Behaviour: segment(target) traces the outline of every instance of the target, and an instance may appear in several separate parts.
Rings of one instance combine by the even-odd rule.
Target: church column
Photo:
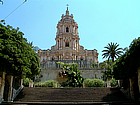
[[[77,51],[77,40],[75,40],[75,48]]]
[[[73,45],[73,49],[75,49],[75,40],[74,38]]]
[[[72,49],[74,49],[74,39],[72,39]]]
[[[76,26],[76,34],[78,34],[78,28]]]
[[[73,32],[75,35],[75,27],[73,27]]]
[[[73,48],[72,41],[70,38],[70,48]]]
[[[63,27],[62,32],[65,32],[65,29],[63,24]]]
[[[77,41],[77,49],[79,52],[79,38]]]
[[[73,30],[72,26],[70,26],[70,27],[70,31],[72,34]]]
[[[71,33],[71,25],[69,28],[69,32]]]
[[[58,41],[58,51],[60,48],[60,38]]]
[[[61,49],[63,46],[63,39],[61,39]]]
[[[60,40],[60,49],[61,47],[61,38]]]
[[[59,48],[59,44],[57,39],[56,44],[58,50]]]
[[[65,46],[65,41],[63,39],[63,49]]]

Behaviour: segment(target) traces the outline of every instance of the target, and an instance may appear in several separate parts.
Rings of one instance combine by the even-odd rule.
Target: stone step
[[[39,88],[24,88],[22,94],[19,94],[19,95],[14,102],[15,103],[25,103],[32,104],[30,103],[36,104],[34,103],[50,104],[85,104],[83,103],[90,104],[92,103],[97,104],[97,103],[100,104],[114,103],[126,102],[128,101],[122,93],[118,88],[49,88],[41,87]]]
[[[96,102],[88,102],[90,101],[86,102],[80,102],[82,101],[78,102],[38,102],[40,101],[34,102],[25,102],[18,101],[14,102],[10,102],[6,103],[8,102],[4,103],[4,102],[1,104],[6,105],[132,105],[136,103],[128,101],[122,102],[123,101],[119,102],[98,102],[100,101]]]

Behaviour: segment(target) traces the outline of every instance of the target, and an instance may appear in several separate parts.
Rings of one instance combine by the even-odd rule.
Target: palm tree
[[[112,62],[116,61],[115,60],[115,59],[123,54],[123,49],[122,48],[118,48],[119,44],[115,43],[111,43],[113,42],[109,43],[108,44],[105,48],[104,46],[105,50],[101,51],[103,52],[102,56],[104,57],[102,58],[108,58],[108,62],[111,58]]]

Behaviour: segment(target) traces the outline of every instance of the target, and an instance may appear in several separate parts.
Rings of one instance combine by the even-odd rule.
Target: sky
[[[56,31],[57,31],[56,27],[58,22],[61,18],[61,14],[65,14],[66,9],[66,5],[69,4],[69,12],[74,15],[74,19],[78,24],[79,28],[78,28],[80,40],[80,45],[84,46],[85,49],[96,49],[99,54],[99,62],[106,60],[102,58],[102,51],[107,44],[113,42],[118,43],[121,48],[129,47],[129,46],[133,39],[140,37],[140,7],[139,9],[140,1],[138,0],[27,0],[25,3],[25,0],[3,0],[3,4],[4,5],[0,4],[0,19],[5,19],[6,25],[10,25],[15,28],[19,27],[22,32],[24,33],[24,37],[28,39],[28,41],[33,42],[33,45],[38,47],[42,49],[50,49],[55,43]],[[11,13],[14,9],[15,11]]]

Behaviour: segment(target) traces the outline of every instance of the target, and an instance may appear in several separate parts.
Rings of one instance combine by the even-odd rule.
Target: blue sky
[[[24,32],[25,36],[29,41],[33,41],[34,45],[42,49],[48,49],[55,44],[56,30],[56,26],[61,17],[62,14],[65,14],[66,9],[66,5],[69,4],[69,8],[70,14],[73,14],[76,22],[78,23],[79,27],[80,44],[84,46],[87,49],[97,49],[99,54],[99,62],[103,62],[102,55],[102,51],[107,44],[111,42],[118,43],[123,48],[128,47],[134,38],[140,37],[140,7],[139,9],[140,1],[138,0],[28,0],[20,7],[8,17],[5,19],[6,23],[15,27],[19,27],[22,32]],[[0,4],[0,19],[3,19],[17,7],[25,1],[23,0],[3,0],[4,4]]]

